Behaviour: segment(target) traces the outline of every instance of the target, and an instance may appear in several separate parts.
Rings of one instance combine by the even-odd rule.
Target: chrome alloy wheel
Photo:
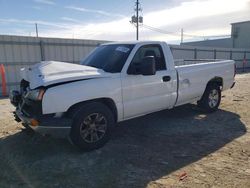
[[[208,103],[211,108],[217,107],[215,106],[218,104],[219,100],[219,94],[217,90],[215,89],[214,89],[210,91],[209,96]]]
[[[83,140],[87,142],[88,143],[93,143],[98,141],[103,138],[106,132],[107,126],[107,120],[104,115],[103,115],[100,113],[93,113],[89,115],[88,115],[81,124],[80,127],[80,134]]]

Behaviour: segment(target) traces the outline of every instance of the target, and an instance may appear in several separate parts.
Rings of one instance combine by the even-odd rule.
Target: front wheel
[[[219,85],[215,83],[211,83],[210,85],[209,83],[200,101],[197,102],[199,107],[200,107],[207,112],[212,112],[217,110],[220,104],[221,98],[221,90]]]
[[[78,146],[80,149],[84,150],[89,151],[100,148],[101,147],[109,140],[114,123],[114,117],[110,109],[105,105],[101,103],[93,102],[92,103],[86,104],[80,107],[73,116],[73,124],[71,129],[70,138],[74,145]]]

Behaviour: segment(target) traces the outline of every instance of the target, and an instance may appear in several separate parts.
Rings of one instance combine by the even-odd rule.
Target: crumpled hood
[[[54,84],[71,81],[84,79],[95,78],[106,77],[110,76],[110,73],[107,73],[103,70],[92,67],[82,65],[63,62],[53,61],[42,61],[42,62],[26,68],[22,68],[21,71],[21,78],[29,82],[30,82],[30,88],[32,89],[36,88],[40,86],[48,86]]]

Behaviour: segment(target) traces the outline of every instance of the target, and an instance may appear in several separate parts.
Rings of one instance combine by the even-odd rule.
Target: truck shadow
[[[25,187],[28,185],[34,187],[49,187],[55,185],[62,187],[73,186],[90,187],[145,187],[148,183],[166,175],[211,154],[230,142],[246,133],[246,127],[240,120],[238,115],[229,111],[219,110],[215,113],[209,114],[203,114],[193,105],[186,105],[172,110],[166,110],[132,120],[120,123],[115,130],[112,138],[106,146],[98,150],[92,152],[86,153],[78,151],[64,140],[58,140],[50,138],[45,138],[38,135],[29,135],[24,131],[15,134],[4,138],[0,140],[1,157],[0,168],[5,169],[0,175],[0,187],[7,185],[19,185]]]

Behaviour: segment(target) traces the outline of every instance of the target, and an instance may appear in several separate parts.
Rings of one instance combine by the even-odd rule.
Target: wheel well
[[[220,77],[215,77],[210,80],[209,81],[207,84],[202,96],[200,100],[198,102],[198,104],[201,99],[202,100],[203,97],[207,89],[210,84],[217,84],[220,88],[221,91],[223,87],[223,79]]]
[[[210,80],[207,84],[207,86],[210,84],[215,83],[219,86],[220,86],[222,90],[223,84],[223,79],[220,77],[214,77],[214,78]]]
[[[96,99],[80,102],[73,105],[67,110],[66,115],[70,117],[72,117],[79,108],[80,106],[93,102],[97,102],[102,103],[108,107],[114,115],[114,117],[116,122],[118,117],[117,109],[115,103],[112,99],[108,98],[100,98]]]

